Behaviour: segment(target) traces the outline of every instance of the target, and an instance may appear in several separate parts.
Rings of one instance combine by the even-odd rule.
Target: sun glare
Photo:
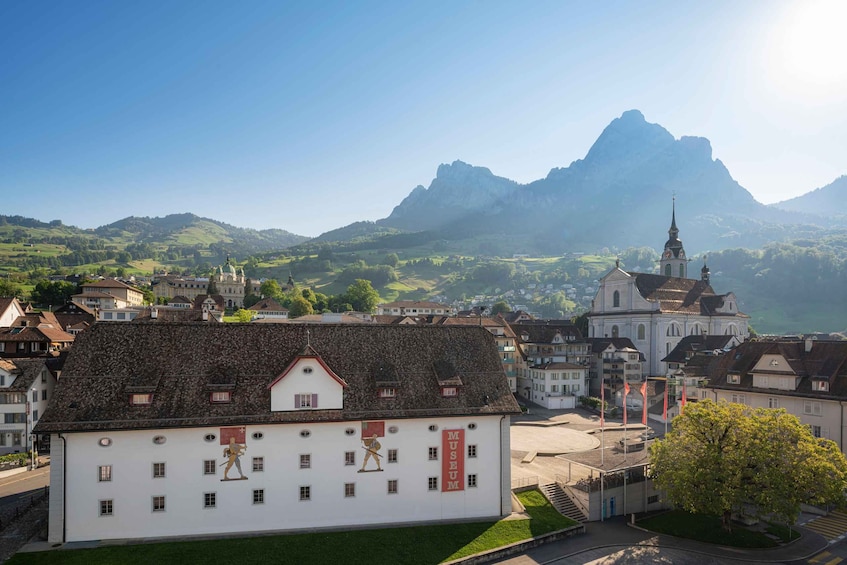
[[[778,58],[772,62],[785,82],[794,83],[796,87],[838,87],[847,85],[847,65],[844,60],[847,55],[847,0],[805,0],[791,3],[786,15],[776,33],[778,39],[771,54]]]

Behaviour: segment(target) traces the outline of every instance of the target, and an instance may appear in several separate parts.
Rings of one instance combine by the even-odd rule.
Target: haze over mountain
[[[830,184],[794,198],[773,204],[772,206],[778,209],[830,217],[847,216],[847,176],[841,176]]]
[[[563,168],[553,168],[545,178],[523,185],[492,174],[490,170],[458,161],[438,167],[437,175],[428,188],[417,186],[378,226],[410,231],[428,230],[448,240],[508,232],[522,245],[534,247],[525,251],[557,252],[566,249],[592,250],[604,246],[659,246],[670,221],[672,199],[676,196],[677,217],[683,238],[691,251],[732,247],[758,247],[770,241],[793,236],[805,236],[839,224],[761,204],[734,179],[721,161],[713,158],[711,144],[706,138],[685,136],[678,139],[658,124],[648,123],[639,110],[629,110],[608,125],[584,157]],[[795,226],[786,231],[785,224]]]

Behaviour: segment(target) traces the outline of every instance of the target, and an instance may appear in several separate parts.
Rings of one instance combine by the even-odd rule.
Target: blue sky
[[[761,202],[776,202],[827,184],[847,171],[847,69],[841,60],[847,41],[838,25],[847,19],[847,2],[738,2],[350,2],[214,1],[74,2],[9,0],[0,6],[0,212],[94,228],[130,215],[151,216],[190,212],[245,227],[283,229],[312,236],[354,221],[382,219],[418,184],[428,186],[439,164],[459,159],[520,182],[532,181],[583,156],[605,126],[627,109],[636,108],[674,134],[706,136],[733,176]]]

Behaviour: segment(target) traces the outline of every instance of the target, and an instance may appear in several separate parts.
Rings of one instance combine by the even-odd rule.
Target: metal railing
[[[539,476],[533,476],[531,477],[527,477],[512,479],[511,482],[511,489],[514,490],[516,489],[530,487],[539,485]]]

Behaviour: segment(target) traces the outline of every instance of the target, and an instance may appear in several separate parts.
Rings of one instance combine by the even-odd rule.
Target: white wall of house
[[[0,403],[0,455],[23,452],[30,450],[32,445],[31,430],[38,420],[44,413],[51,397],[55,380],[45,365],[40,374],[25,392],[9,392],[8,388],[13,384],[15,376],[0,369]]]
[[[343,408],[343,387],[336,379],[332,377],[318,360],[313,358],[303,358],[298,360],[285,376],[274,384],[271,389],[271,411],[290,411],[311,408],[321,410]],[[309,406],[300,406],[298,399],[298,395],[312,395]],[[316,398],[317,406],[313,405]]]
[[[52,446],[56,454],[51,463],[51,516],[65,512],[66,541],[173,536],[320,528],[495,517],[510,512],[509,417],[498,416],[429,418],[385,421],[385,436],[380,438],[383,471],[360,472],[365,452],[361,442],[361,421],[246,426],[246,453],[240,458],[246,480],[222,481],[224,457],[219,438],[206,442],[206,434],[220,435],[219,427],[63,434],[68,444],[61,455],[62,441],[54,435]],[[442,430],[464,430],[464,490],[442,493]],[[50,521],[50,542],[62,541],[61,520]],[[104,500],[112,500],[113,515],[101,516],[99,504]],[[165,478],[153,478],[153,463],[165,463]],[[99,466],[111,466],[111,481],[99,481]],[[153,512],[153,496],[165,496],[165,510]],[[216,475],[204,475],[204,460],[215,460]],[[204,508],[205,493],[216,493],[216,508]],[[252,471],[253,457],[263,457],[264,471]],[[253,504],[253,491],[264,490],[264,504]],[[300,468],[300,455],[310,454],[310,468]],[[310,486],[310,500],[299,500],[302,486]],[[355,465],[345,465],[345,452],[355,452]],[[387,462],[388,449],[397,449],[397,463]],[[397,494],[388,493],[388,481],[397,480]],[[430,477],[438,477],[438,489],[429,490]],[[438,460],[430,460],[430,447],[438,447]],[[344,495],[347,483],[354,484],[354,496]],[[63,498],[58,495],[63,474],[66,479]],[[107,448],[98,444],[101,437],[113,440]],[[476,487],[468,485],[468,475],[476,475]],[[476,457],[469,457],[468,445],[476,446]],[[157,445],[152,439],[162,435],[167,441]],[[264,435],[262,439],[253,439],[256,431]],[[239,477],[234,467],[229,477]]]

